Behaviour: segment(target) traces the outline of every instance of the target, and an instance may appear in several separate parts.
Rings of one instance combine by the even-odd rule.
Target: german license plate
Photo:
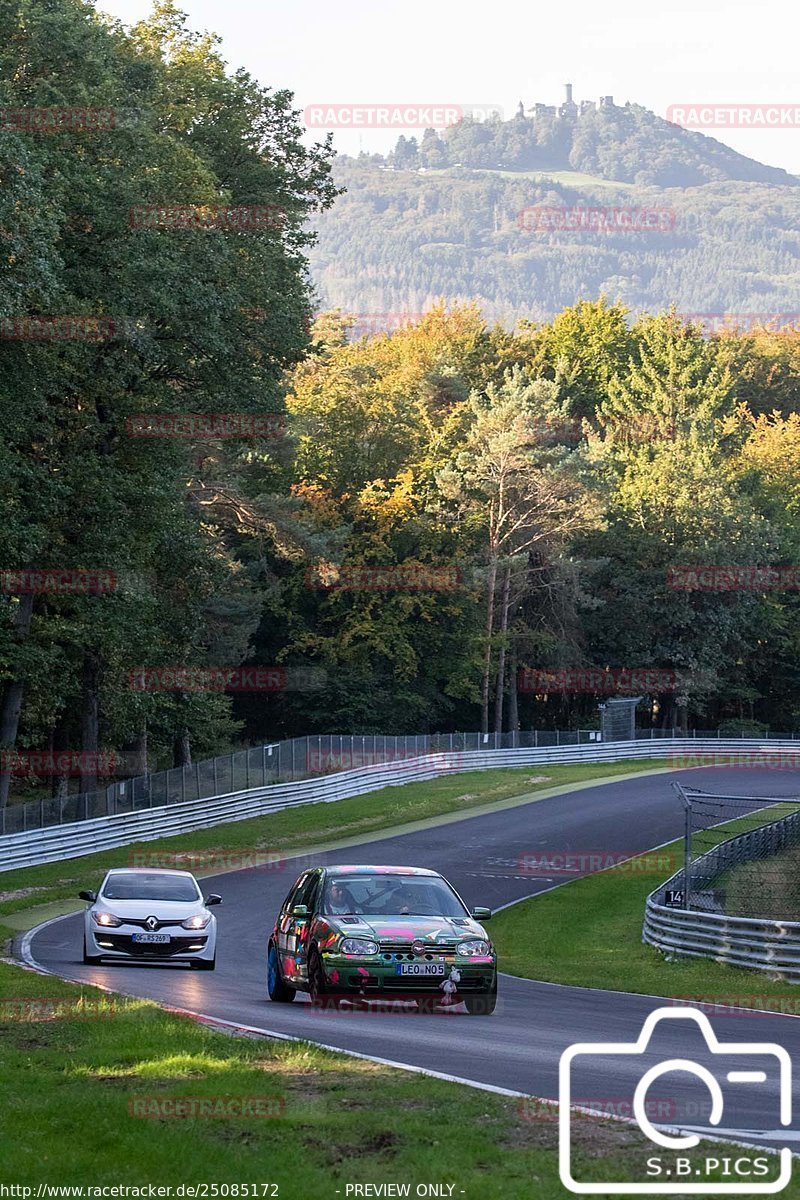
[[[396,967],[397,974],[403,976],[443,976],[445,973],[445,965],[434,963],[399,963]]]
[[[171,935],[163,933],[153,933],[145,932],[143,933],[136,933],[132,935],[132,940],[137,944],[169,944]]]

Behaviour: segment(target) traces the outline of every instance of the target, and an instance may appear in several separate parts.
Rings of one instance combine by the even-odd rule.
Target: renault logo
[[[149,916],[145,922],[146,927],[151,931],[157,930],[158,926],[158,920],[153,916]]]

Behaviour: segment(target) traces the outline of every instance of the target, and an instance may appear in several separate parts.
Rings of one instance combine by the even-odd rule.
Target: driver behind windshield
[[[346,888],[338,880],[332,879],[329,884],[326,893],[325,911],[331,914],[340,914],[351,913],[355,911],[353,901]]]

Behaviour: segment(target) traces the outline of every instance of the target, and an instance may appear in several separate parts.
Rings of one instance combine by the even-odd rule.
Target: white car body
[[[109,869],[97,894],[81,892],[80,897],[89,901],[84,918],[84,963],[99,963],[101,959],[151,962],[189,962],[200,969],[214,970],[216,955],[217,923],[193,875],[185,871],[138,868]],[[220,903],[220,897],[210,896],[206,899],[212,904]],[[196,928],[185,926],[192,920]]]

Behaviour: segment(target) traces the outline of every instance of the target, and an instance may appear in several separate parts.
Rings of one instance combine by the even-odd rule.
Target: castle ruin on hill
[[[598,104],[591,100],[583,100],[578,104],[573,99],[573,86],[570,82],[565,85],[565,99],[560,106],[535,103],[526,110],[522,101],[519,102],[517,116],[524,117],[526,113],[531,115],[534,120],[538,118],[552,118],[559,117],[569,119],[573,119],[587,112],[605,108],[614,108],[613,96],[600,96]]]

